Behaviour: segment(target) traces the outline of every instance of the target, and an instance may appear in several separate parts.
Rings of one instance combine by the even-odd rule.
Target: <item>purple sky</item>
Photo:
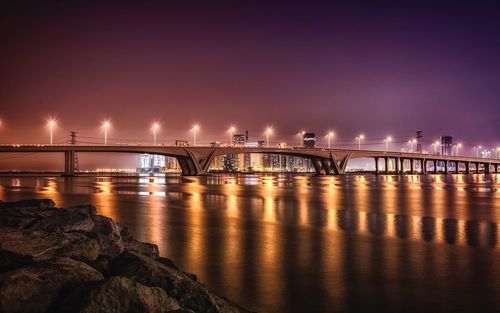
[[[248,129],[253,138],[261,137],[265,126],[273,125],[276,132],[275,139],[295,143],[297,131],[304,129],[321,135],[333,128],[342,144],[354,144],[353,138],[362,131],[367,137],[367,143],[377,143],[389,133],[403,142],[421,128],[427,141],[432,142],[441,135],[450,134],[470,148],[475,144],[498,145],[500,139],[500,8],[492,2],[461,4],[449,2],[396,1],[392,3],[337,5],[308,2],[290,5],[250,1],[245,5],[237,1],[203,4],[192,1],[123,1],[121,5],[103,1],[83,1],[65,5],[62,0],[43,5],[20,1],[22,4],[2,4],[0,32],[0,114],[3,124],[0,134],[0,142],[47,142],[46,119],[51,115],[58,119],[57,139],[64,137],[69,130],[75,130],[85,137],[102,137],[101,121],[109,117],[112,121],[111,138],[151,138],[149,127],[155,118],[163,124],[159,141],[170,143],[175,139],[190,139],[189,128],[197,121],[201,126],[200,141],[227,140],[226,129],[233,123],[241,130]]]

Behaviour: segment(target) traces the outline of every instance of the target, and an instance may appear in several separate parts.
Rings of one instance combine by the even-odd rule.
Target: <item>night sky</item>
[[[491,1],[448,2],[396,1],[336,5],[311,1],[293,4],[247,1],[208,2],[180,1],[122,1],[118,4],[107,1],[52,1],[35,4],[25,1],[4,1],[1,9],[0,48],[0,116],[2,123],[0,142],[48,142],[46,122],[50,115],[58,119],[56,138],[61,141],[69,130],[78,131],[82,136],[102,137],[101,121],[110,117],[113,126],[109,138],[152,139],[150,127],[153,120],[160,120],[162,128],[158,141],[170,143],[175,139],[192,139],[188,129],[197,121],[201,126],[200,143],[216,140],[227,141],[227,128],[233,123],[241,130],[249,130],[252,139],[262,139],[265,126],[272,125],[275,130],[274,140],[296,144],[298,131],[304,129],[321,135],[334,128],[339,143],[355,145],[354,138],[360,131],[366,135],[368,144],[380,143],[387,134],[405,142],[420,128],[429,143],[444,135],[451,134],[468,149],[478,143],[498,146],[500,139],[500,8]]]

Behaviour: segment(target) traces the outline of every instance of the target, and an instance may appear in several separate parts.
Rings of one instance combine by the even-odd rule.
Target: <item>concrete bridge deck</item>
[[[498,172],[500,165],[500,159],[491,159],[460,156],[450,156],[389,151],[314,148],[292,147],[285,148],[267,147],[223,147],[201,146],[129,145],[60,145],[26,144],[18,145],[13,144],[9,145],[0,145],[0,153],[27,153],[50,152],[64,153],[65,159],[64,175],[75,175],[74,155],[78,152],[103,153],[143,153],[156,154],[174,157],[178,160],[183,175],[202,175],[207,173],[214,157],[229,154],[254,153],[265,153],[301,157],[311,160],[317,174],[324,175],[331,175],[344,174],[349,160],[357,158],[373,158],[375,162],[375,173],[394,173],[417,172],[417,164],[421,174],[429,172],[437,173],[439,172],[448,173],[452,170],[456,172],[473,173],[483,172],[485,173]],[[405,171],[404,165],[409,163],[409,169]],[[383,166],[379,166],[382,159]]]

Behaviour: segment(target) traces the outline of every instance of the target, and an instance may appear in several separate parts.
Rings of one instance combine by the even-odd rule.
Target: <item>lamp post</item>
[[[392,138],[393,137],[389,136],[385,139],[386,147],[386,151],[389,151],[389,144],[392,140]]]
[[[199,129],[199,125],[197,124],[195,124],[192,129],[193,133],[193,146],[196,146],[197,133]]]
[[[236,129],[234,126],[232,126],[228,129],[229,135],[229,146],[234,145],[233,140],[234,133]]]
[[[496,149],[497,159],[500,159],[500,147],[497,147]]]
[[[56,120],[51,118],[52,119],[49,119],[48,123],[50,131],[50,145],[54,144],[53,143],[53,134],[54,128],[56,124]]]
[[[267,147],[271,146],[269,144],[269,138],[272,133],[272,128],[270,127],[269,126],[266,130],[266,143]]]
[[[110,128],[110,124],[109,120],[107,120],[103,122],[104,134],[104,145],[107,145],[107,133],[109,126]]]
[[[354,139],[358,140],[358,150],[361,150],[361,140],[365,139],[364,138],[364,136],[365,135],[361,134],[359,135]]]
[[[459,142],[456,146],[456,156],[460,155],[459,154],[459,148],[463,147],[462,146],[461,142],[460,144]]]
[[[157,144],[157,131],[159,130],[160,126],[158,122],[154,122],[152,127],[153,131],[153,135],[154,139],[153,137],[154,146],[158,145]]]
[[[329,131],[327,135],[328,143],[328,149],[332,148],[331,147],[331,139],[333,138],[334,134],[334,132],[333,131]]]

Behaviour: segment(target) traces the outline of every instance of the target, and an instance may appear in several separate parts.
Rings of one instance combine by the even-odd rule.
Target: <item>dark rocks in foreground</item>
[[[199,283],[195,275],[183,272],[176,267],[171,260],[160,257],[157,246],[152,244],[139,242],[130,235],[125,227],[109,218],[96,214],[96,209],[89,205],[61,209],[55,207],[53,200],[26,200],[12,203],[0,202],[0,312],[86,312],[212,312],[217,313],[248,312],[237,305],[212,293]]]

